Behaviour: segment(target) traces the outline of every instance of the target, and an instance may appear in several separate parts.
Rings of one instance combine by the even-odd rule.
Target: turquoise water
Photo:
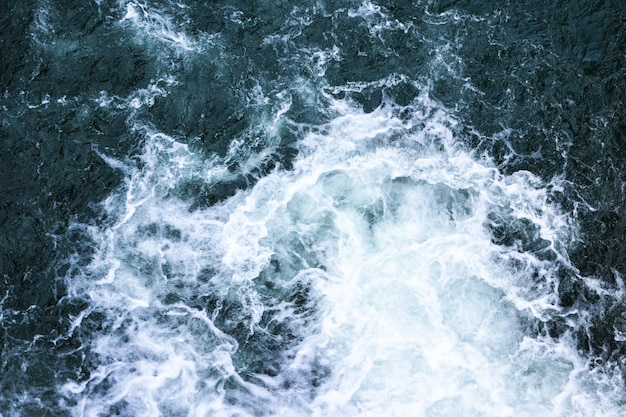
[[[624,414],[624,218],[623,213],[625,53],[624,8],[620,2],[565,2],[550,4],[491,2],[293,2],[41,1],[1,4],[2,56],[0,111],[0,224],[2,280],[0,284],[0,416],[531,416],[619,416]]]

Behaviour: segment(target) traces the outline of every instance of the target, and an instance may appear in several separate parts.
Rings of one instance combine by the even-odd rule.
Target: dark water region
[[[144,162],[139,158],[146,135],[136,122],[168,135],[208,158],[218,158],[231,175],[211,183],[194,177],[177,186],[172,196],[189,202],[189,212],[207,208],[251,186],[274,169],[291,170],[299,137],[332,119],[321,90],[356,103],[369,113],[389,102],[406,107],[422,93],[421,84],[461,122],[456,135],[476,156],[489,155],[504,175],[527,169],[548,184],[551,199],[580,224],[580,239],[567,248],[572,264],[560,266],[558,295],[565,312],[533,326],[532,331],[556,338],[572,330],[582,354],[626,369],[626,345],[616,334],[626,334],[626,313],[622,277],[626,272],[626,202],[623,188],[626,172],[626,7],[622,1],[492,2],[473,1],[375,2],[376,8],[353,17],[349,12],[367,4],[355,1],[289,2],[182,2],[152,1],[149,6],[169,17],[171,23],[200,44],[219,34],[220,46],[208,46],[182,53],[177,42],[168,43],[123,22],[129,2],[87,1],[5,1],[0,7],[0,415],[70,415],[71,400],[61,399],[56,387],[66,381],[87,381],[97,365],[86,341],[96,333],[107,333],[110,322],[98,311],[86,313],[78,331],[69,331],[76,316],[89,310],[88,300],[67,296],[66,280],[81,274],[99,248],[77,223],[103,228],[112,226],[98,203],[124,185],[124,174],[102,158],[130,161],[140,168]],[[264,321],[270,335],[248,335],[236,318],[243,314],[235,297],[214,324],[247,348],[232,360],[247,380],[257,373],[279,374],[281,356],[271,353],[292,346],[300,340],[289,326]],[[492,217],[488,226],[494,242],[559,263],[532,225],[504,215]],[[266,282],[266,300],[284,298],[314,315],[314,297],[296,285],[280,296],[273,290],[270,278]],[[276,137],[270,137],[257,125],[280,107],[284,90],[292,91],[291,105]],[[194,309],[222,301],[206,297],[187,301]],[[248,155],[270,149],[253,167],[246,163]],[[311,386],[318,386],[328,371],[321,368],[320,375],[309,375]],[[591,288],[584,278],[597,278],[606,289]],[[259,90],[268,98],[263,106],[254,104]],[[229,153],[236,138],[241,142],[239,154]],[[121,402],[109,415],[125,415]],[[318,54],[336,48],[336,57]],[[570,323],[571,311],[581,323]],[[169,233],[159,229],[146,234]]]

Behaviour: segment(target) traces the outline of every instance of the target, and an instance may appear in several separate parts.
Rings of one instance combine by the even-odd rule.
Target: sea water
[[[41,2],[10,3],[3,24],[16,37],[2,46],[13,54],[3,76],[2,127],[7,200],[3,222],[7,247],[0,307],[2,330],[0,416],[145,416],[619,416],[624,414],[623,346],[625,331],[620,235],[621,165],[617,128],[624,118],[615,91],[623,91],[620,45],[575,26],[577,17],[590,26],[623,14],[621,5],[555,7],[546,23],[542,9],[468,3],[294,2],[211,3],[152,1]],[[594,101],[575,94],[567,81],[588,89],[601,79],[604,90]],[[565,53],[554,46],[563,32],[574,38]],[[580,55],[579,67],[568,66],[569,53]],[[22,41],[31,57],[18,54]],[[601,241],[615,235],[609,250]]]

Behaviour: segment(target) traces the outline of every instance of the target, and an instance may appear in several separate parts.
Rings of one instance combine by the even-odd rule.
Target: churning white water
[[[140,162],[108,160],[126,173],[125,189],[102,203],[110,218],[109,226],[89,229],[97,251],[89,268],[69,283],[71,296],[86,297],[91,305],[76,321],[76,327],[89,315],[100,317],[104,331],[96,331],[86,343],[94,364],[89,380],[60,387],[66,398],[75,402],[74,415],[193,416],[616,416],[617,380],[590,367],[564,335],[559,340],[534,336],[528,329],[558,313],[555,264],[568,262],[563,246],[576,235],[574,226],[549,202],[544,186],[528,172],[504,176],[485,159],[467,152],[454,138],[458,131],[455,120],[425,93],[405,109],[389,102],[367,115],[344,101],[325,96],[333,117],[327,125],[303,128],[293,170],[276,169],[249,189],[210,207],[190,210],[190,202],[178,197],[188,183],[210,185],[231,175],[218,161],[206,160],[172,138],[139,125],[147,138]],[[505,247],[494,244],[488,226],[495,218],[512,222],[521,220],[555,256],[542,260],[517,244]],[[279,115],[264,126],[268,132],[285,122]]]
[[[500,2],[281,1],[41,0],[3,3],[3,90],[0,105],[1,170],[14,176],[0,181],[8,197],[0,201],[0,237],[7,248],[0,255],[0,416],[249,417],[612,417],[625,416],[626,318],[620,262],[625,248],[612,248],[621,237],[620,142],[623,81],[619,32],[599,30],[620,18],[618,1],[586,8]],[[595,179],[614,174],[605,186]]]

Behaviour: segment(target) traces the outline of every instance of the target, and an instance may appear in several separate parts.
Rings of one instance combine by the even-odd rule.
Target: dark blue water
[[[0,416],[551,416],[622,416],[626,410],[625,203],[626,8],[620,1],[506,2],[438,1],[390,2],[352,1],[252,2],[4,0],[0,10]]]

